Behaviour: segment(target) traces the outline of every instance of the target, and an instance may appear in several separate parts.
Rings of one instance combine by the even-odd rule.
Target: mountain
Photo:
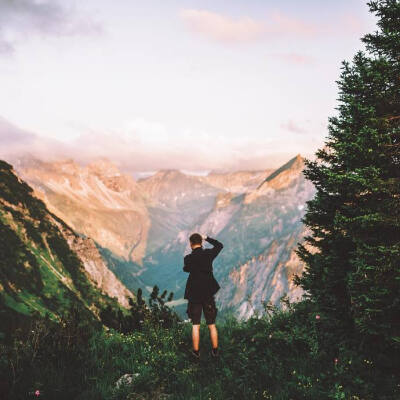
[[[138,185],[147,201],[151,224],[148,237],[146,256],[147,260],[154,253],[165,247],[172,239],[178,237],[181,231],[188,229],[195,224],[212,209],[216,195],[222,190],[203,182],[196,176],[187,175],[177,170],[162,170],[147,178],[138,181]]]
[[[303,158],[299,155],[296,156],[285,164],[267,176],[257,188],[246,195],[245,203],[250,203],[257,199],[258,197],[272,195],[275,191],[284,189],[290,186],[296,186],[295,182],[299,183],[304,179],[301,172],[304,168],[304,163]]]
[[[41,198],[52,212],[62,219],[76,231],[91,238],[102,247],[109,249],[117,256],[124,260],[132,261],[140,264],[145,253],[150,220],[145,202],[137,183],[129,175],[121,173],[116,166],[106,159],[101,159],[84,167],[76,163],[71,159],[54,162],[45,162],[29,157],[25,157],[18,160],[15,167],[21,177],[27,181],[35,190],[36,195]]]
[[[199,197],[207,197],[215,195],[218,190],[212,186],[206,183],[204,183],[196,176],[187,175],[177,170],[170,169],[168,170],[162,170],[151,176],[138,181],[138,185],[147,198],[151,205],[159,205],[171,208],[178,208]]]
[[[98,317],[100,311],[108,305],[118,309],[119,304],[128,307],[128,298],[134,296],[107,267],[93,241],[76,233],[63,221],[47,209],[44,203],[33,195],[33,189],[17,175],[10,164],[0,160],[0,228],[2,240],[0,246],[0,294],[2,307],[29,315],[33,310],[43,314],[48,313],[53,319],[57,319],[60,312],[67,309],[75,303],[82,311]]]
[[[79,233],[93,238],[107,266],[131,290],[141,287],[148,292],[154,284],[174,292],[176,309],[184,316],[183,290],[187,276],[182,270],[182,257],[190,251],[188,236],[196,231],[216,237],[224,243],[224,249],[215,262],[215,275],[222,287],[216,298],[221,310],[232,310],[237,316],[246,318],[263,306],[263,302],[269,300],[277,304],[282,294],[287,293],[291,300],[301,296],[300,290],[293,286],[291,279],[294,274],[301,274],[303,266],[294,251],[305,235],[301,219],[305,210],[305,202],[314,196],[314,187],[303,177],[304,160],[298,155],[276,170],[222,172],[212,171],[206,176],[188,175],[177,170],[161,170],[151,176],[137,180],[121,173],[115,165],[103,159],[83,167],[70,160],[48,163],[41,161],[20,161],[18,168],[53,212],[77,229]]]
[[[302,295],[301,290],[293,285],[292,278],[294,274],[301,274],[303,266],[294,251],[298,242],[302,242],[305,232],[301,220],[305,210],[305,202],[313,197],[315,189],[305,178],[302,172],[304,165],[302,157],[298,155],[280,168],[266,176],[254,189],[241,194],[228,192],[219,193],[214,200],[214,204],[209,213],[201,218],[198,223],[183,231],[161,249],[144,258],[145,271],[142,275],[148,279],[152,278],[156,284],[168,285],[169,290],[174,290],[178,299],[182,295],[187,275],[181,271],[183,255],[189,252],[188,239],[190,233],[197,231],[217,238],[224,244],[224,248],[214,263],[214,274],[222,287],[215,297],[221,310],[232,310],[240,318],[247,318],[256,310],[262,309],[264,300],[278,304],[279,298],[286,293],[291,300],[297,299]]]
[[[204,177],[202,176],[199,177],[200,180],[209,184],[217,188],[225,190],[229,192],[236,193],[243,193],[254,189],[268,176],[273,172],[273,169],[265,169],[267,170],[251,171],[220,172],[212,171]]]

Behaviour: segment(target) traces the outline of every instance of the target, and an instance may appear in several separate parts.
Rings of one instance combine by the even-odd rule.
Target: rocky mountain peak
[[[304,179],[302,172],[304,168],[304,158],[299,154],[267,176],[255,190],[246,194],[245,201],[246,204],[251,203],[259,197],[271,194],[275,191],[285,189],[294,184],[300,179]]]
[[[161,170],[157,172],[154,176],[154,178],[162,179],[164,180],[166,179],[171,180],[179,178],[185,178],[186,176],[185,174],[180,171],[176,169],[164,169],[166,170]]]
[[[106,158],[103,158],[96,160],[87,165],[87,168],[88,172],[98,176],[107,177],[105,178],[111,177],[120,176],[121,174],[118,167],[108,159]]]
[[[266,178],[264,182],[261,183],[259,187],[260,187],[266,182],[270,182],[280,175],[285,173],[286,172],[300,173],[301,171],[304,167],[304,160],[300,154],[297,154],[297,155],[286,163],[276,170]]]
[[[69,159],[58,160],[51,163],[50,163],[54,169],[57,169],[68,175],[78,175],[81,169],[81,166],[75,162],[72,158],[67,158]]]

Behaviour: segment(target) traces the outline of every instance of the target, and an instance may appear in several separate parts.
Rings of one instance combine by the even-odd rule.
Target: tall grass
[[[39,398],[56,399],[208,399],[272,399],[277,400],[320,399],[399,399],[399,381],[393,369],[382,371],[377,368],[374,360],[349,349],[330,350],[323,347],[319,331],[324,318],[317,319],[311,303],[303,302],[289,307],[286,311],[271,308],[262,315],[255,316],[246,321],[238,321],[231,316],[217,323],[219,337],[220,359],[213,359],[209,351],[211,347],[207,327],[202,320],[201,331],[200,360],[193,360],[189,353],[191,346],[191,324],[179,320],[168,328],[149,320],[144,321],[141,328],[128,334],[89,325],[76,314],[70,314],[60,326],[44,319],[34,320],[30,330],[16,333],[11,342],[2,344],[0,362],[3,383],[7,380],[9,399],[35,398],[34,391],[39,390]],[[116,387],[118,379],[128,373],[133,381],[129,384]]]

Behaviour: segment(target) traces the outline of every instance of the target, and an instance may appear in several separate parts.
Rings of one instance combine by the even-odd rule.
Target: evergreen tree
[[[373,351],[380,349],[400,349],[400,150],[399,146],[400,132],[400,2],[396,0],[369,1],[370,10],[378,16],[378,32],[364,36],[362,40],[366,45],[366,52],[357,52],[352,63],[343,62],[341,75],[339,81],[339,103],[337,115],[329,119],[329,133],[324,147],[316,152],[316,161],[306,160],[305,176],[314,183],[317,190],[314,199],[308,202],[308,209],[303,221],[311,230],[312,234],[306,238],[306,244],[298,247],[298,255],[307,264],[303,276],[296,279],[314,302],[324,319],[326,333],[332,342],[343,343],[351,338],[355,339],[361,348]]]

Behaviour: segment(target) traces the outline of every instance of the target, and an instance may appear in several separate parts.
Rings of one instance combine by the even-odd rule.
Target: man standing
[[[192,353],[196,358],[200,358],[199,346],[201,313],[204,312],[204,316],[209,329],[212,346],[211,356],[218,357],[218,335],[215,323],[217,312],[214,296],[220,287],[213,274],[213,269],[212,262],[222,249],[224,245],[217,240],[194,232],[189,239],[192,252],[184,257],[184,264],[183,271],[188,272],[189,276],[187,280],[185,291],[184,298],[188,300],[187,313],[192,322],[192,336],[193,346]],[[215,247],[204,249],[202,246],[203,239],[212,244]]]

